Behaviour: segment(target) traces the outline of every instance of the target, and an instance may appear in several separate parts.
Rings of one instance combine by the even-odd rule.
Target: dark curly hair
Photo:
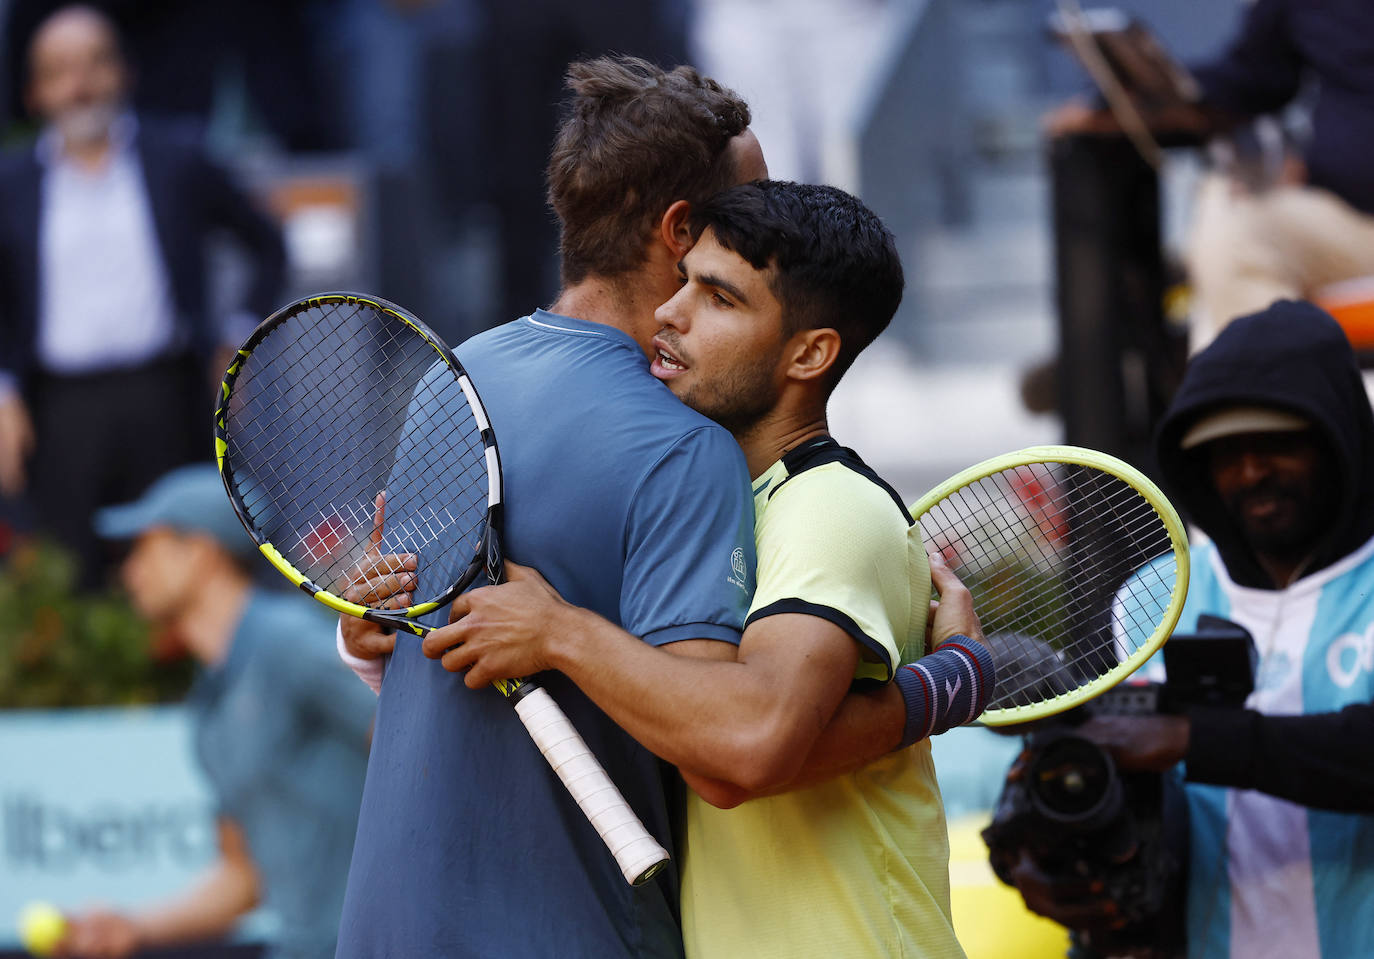
[[[770,288],[782,308],[783,327],[788,336],[804,329],[833,328],[839,332],[842,346],[828,382],[832,388],[861,352],[887,327],[901,302],[904,286],[904,274],[893,236],[880,219],[857,198],[835,187],[799,184],[785,181],[762,181],[732,187],[695,207],[688,221],[695,239],[708,227],[717,241],[759,270],[771,269]]]

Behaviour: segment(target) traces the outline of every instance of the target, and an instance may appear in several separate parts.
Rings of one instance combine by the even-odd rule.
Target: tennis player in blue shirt
[[[502,447],[508,552],[537,562],[562,591],[653,644],[689,656],[696,646],[737,644],[753,586],[752,506],[745,460],[728,432],[679,403],[648,371],[655,309],[678,288],[676,264],[692,242],[686,219],[692,206],[730,185],[767,176],[745,103],[686,66],[666,72],[636,59],[618,57],[571,65],[571,99],[549,162],[549,199],[562,224],[562,291],[554,305],[472,339],[456,351],[479,388]],[[370,624],[350,619],[339,625],[344,652],[380,689],[377,724],[340,935],[340,959],[371,957],[678,957],[682,951],[675,870],[640,888],[628,887],[595,831],[546,764],[499,693],[473,695],[457,677],[423,656],[418,638],[386,636]],[[672,815],[683,798],[677,774],[610,721],[571,682],[556,676],[547,686],[649,830],[672,851]],[[417,570],[392,574],[400,580],[434,574]],[[448,621],[446,608],[428,618],[437,625]]]

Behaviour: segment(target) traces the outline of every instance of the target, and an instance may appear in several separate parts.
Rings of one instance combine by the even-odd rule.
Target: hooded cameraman
[[[1244,710],[1192,709],[1182,716],[1098,717],[1079,731],[1110,750],[1122,769],[1163,771],[1182,761],[1187,785],[1190,847],[1187,884],[1187,956],[1326,959],[1374,955],[1374,692],[1374,419],[1357,364],[1342,330],[1327,314],[1307,302],[1278,301],[1262,312],[1236,320],[1193,360],[1156,436],[1160,470],[1177,503],[1212,540],[1192,548],[1192,584],[1178,629],[1191,632],[1204,612],[1236,621],[1253,634],[1258,655],[1255,685]],[[1030,908],[1075,929],[1111,928],[1118,907],[1087,890],[1051,880],[1025,859],[1014,877]]]

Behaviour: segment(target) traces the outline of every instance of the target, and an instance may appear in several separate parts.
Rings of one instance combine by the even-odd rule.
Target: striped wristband
[[[974,720],[983,712],[995,682],[995,670],[991,654],[983,645],[962,635],[956,635],[916,662],[903,665],[897,670],[895,681],[906,705],[906,721],[900,748]]]

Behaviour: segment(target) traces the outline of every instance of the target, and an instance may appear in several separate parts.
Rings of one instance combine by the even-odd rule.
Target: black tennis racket
[[[273,314],[252,333],[225,374],[215,424],[217,460],[228,495],[244,525],[268,560],[302,590],[337,611],[422,636],[431,630],[416,619],[446,604],[484,574],[492,584],[502,581],[502,479],[496,440],[476,390],[452,351],[419,320],[385,300],[351,293],[325,293],[298,301]],[[512,701],[536,744],[612,852],[629,883],[643,884],[666,864],[669,855],[642,824],[549,693],[527,679],[494,684]],[[404,608],[389,609],[396,594],[373,593],[354,603],[344,596],[380,558],[405,554],[416,557],[417,579]]]

